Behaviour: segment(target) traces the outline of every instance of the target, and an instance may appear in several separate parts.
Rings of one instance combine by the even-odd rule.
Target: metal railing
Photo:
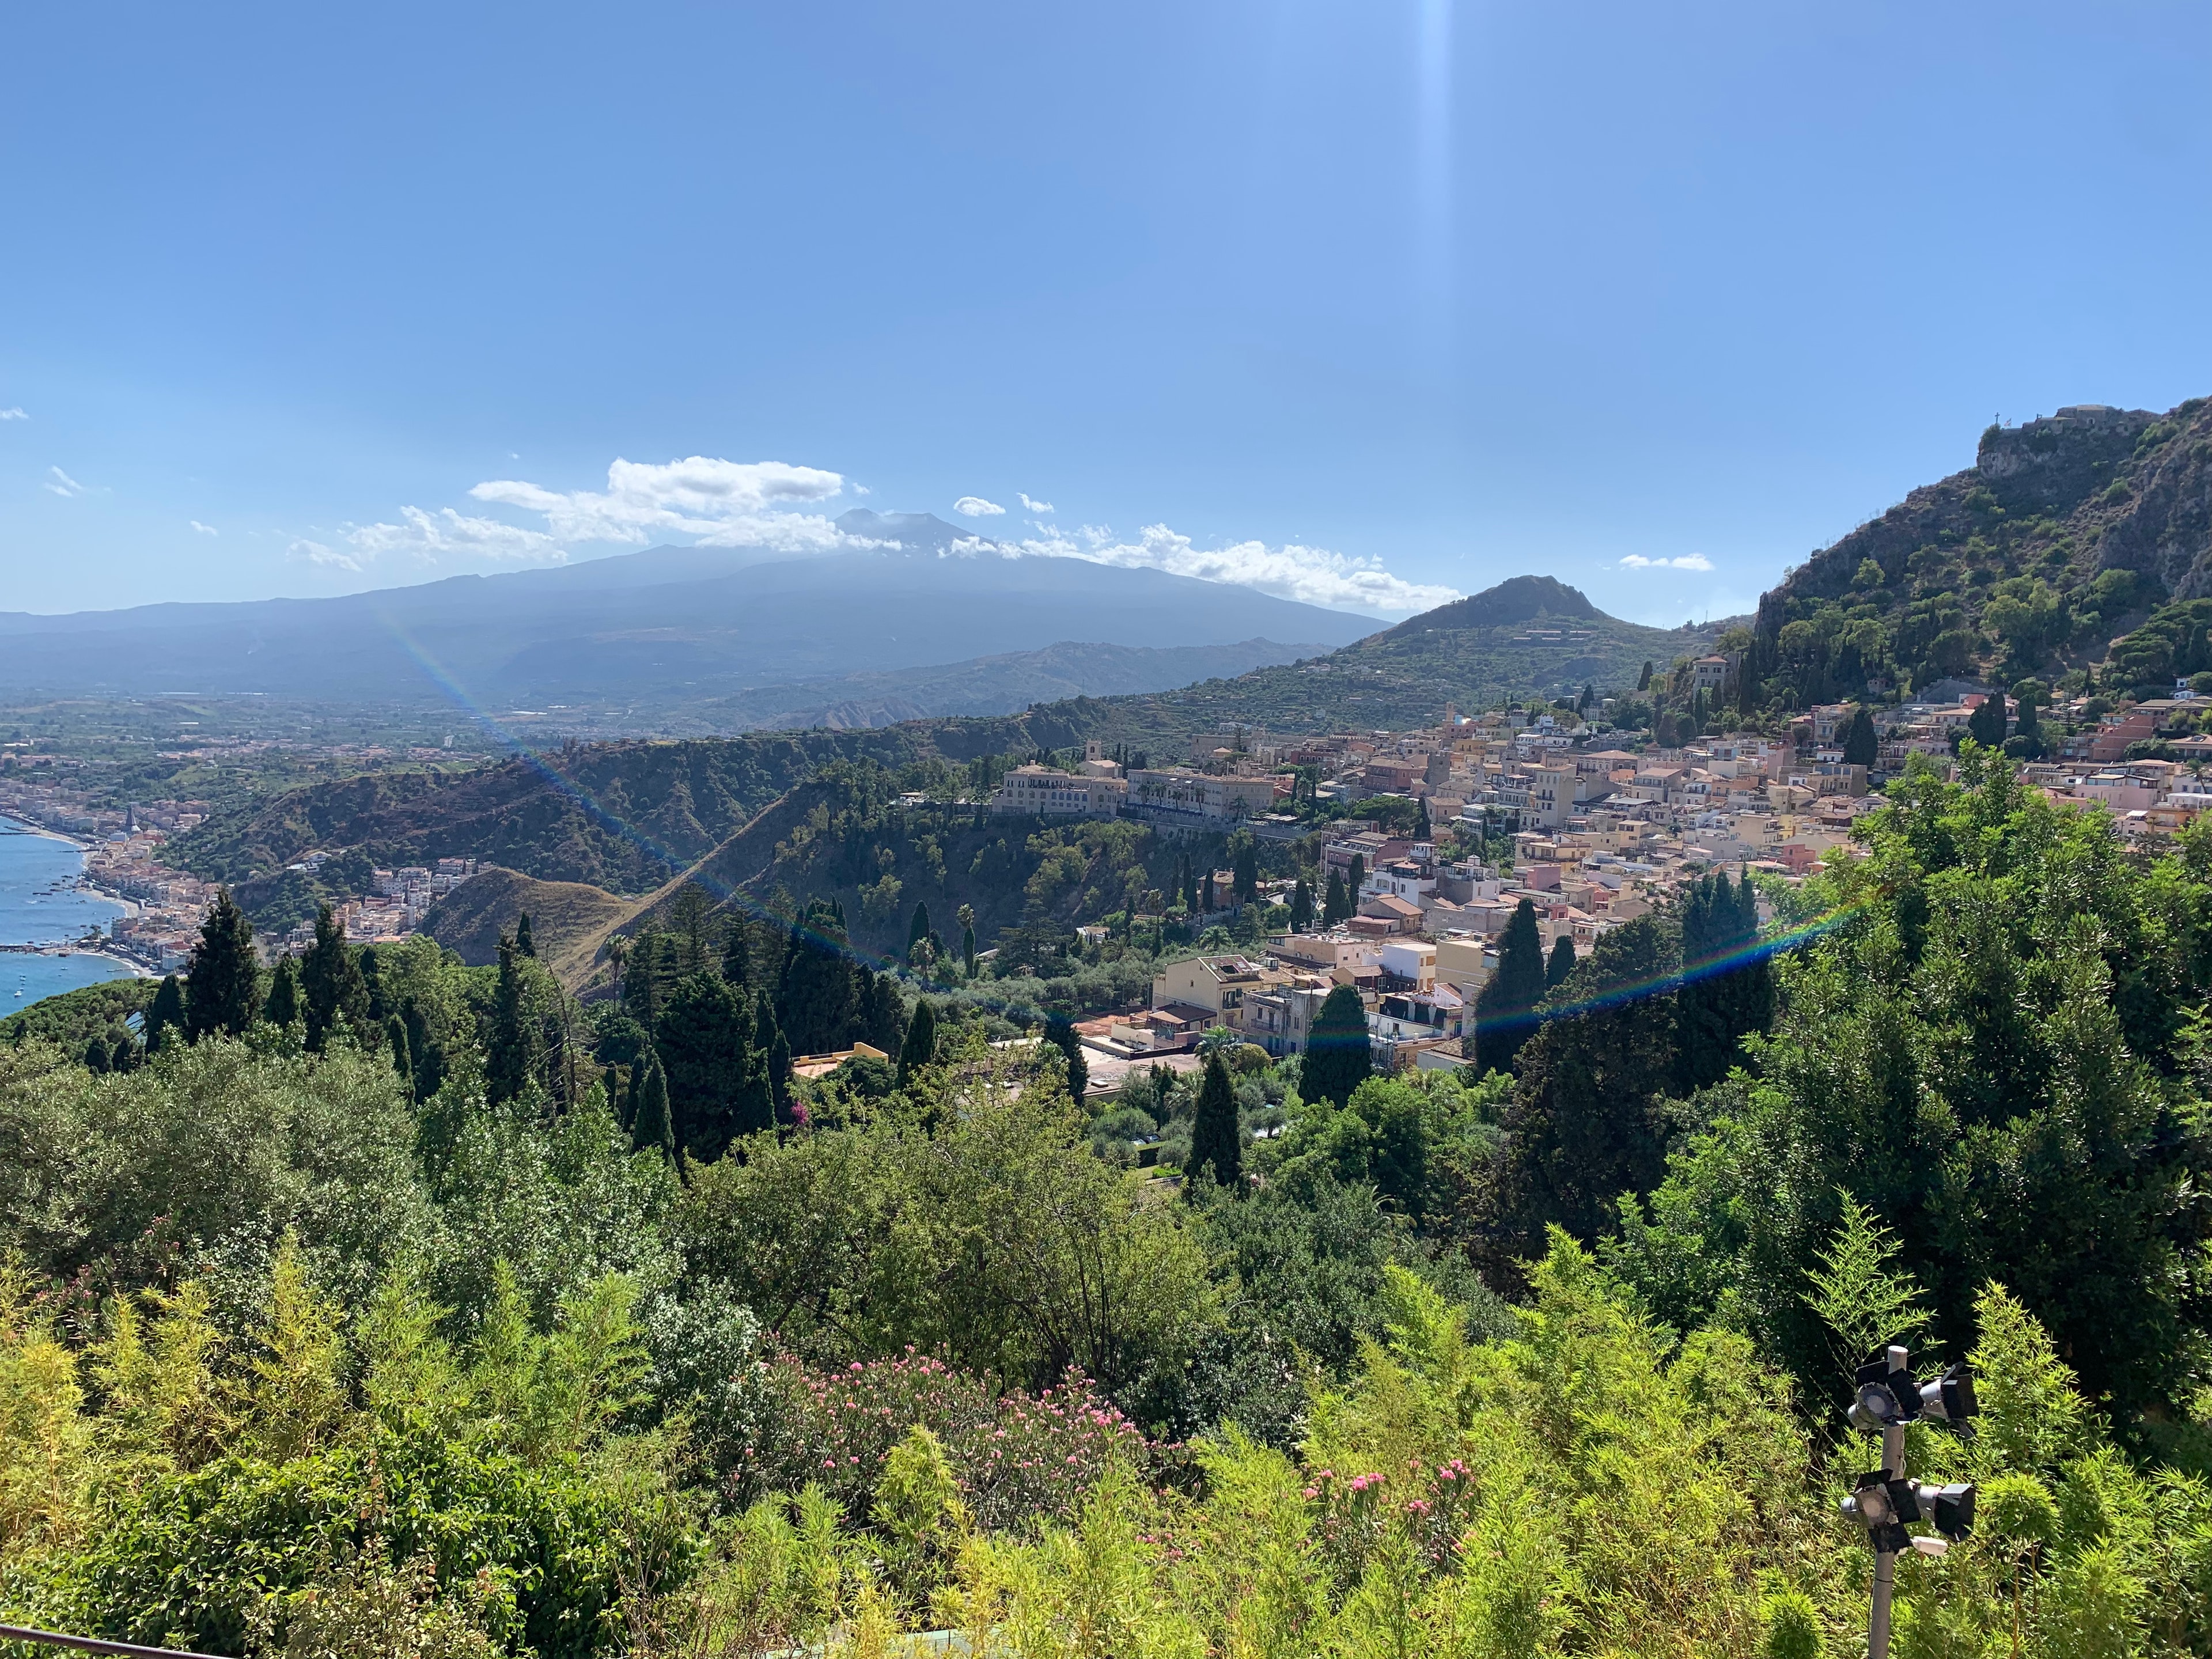
[[[0,1642],[25,1642],[98,1654],[143,1656],[147,1659],[219,1659],[216,1656],[185,1650],[53,1632],[32,1628],[0,1625]]]

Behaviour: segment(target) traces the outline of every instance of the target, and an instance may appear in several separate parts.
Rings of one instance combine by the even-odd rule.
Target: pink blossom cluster
[[[1401,1474],[1368,1471],[1344,1477],[1330,1468],[1315,1473],[1302,1494],[1316,1510],[1310,1546],[1341,1590],[1358,1582],[1371,1553],[1388,1536],[1402,1531],[1433,1570],[1447,1566],[1466,1526],[1475,1492],[1472,1473],[1460,1458],[1431,1466],[1410,1460]]]
[[[1149,1449],[1140,1431],[1080,1376],[1041,1395],[994,1394],[983,1379],[910,1349],[900,1358],[819,1370],[784,1355],[770,1369],[781,1408],[737,1473],[742,1497],[817,1482],[857,1521],[864,1519],[889,1454],[917,1423],[929,1429],[942,1443],[963,1500],[978,1522],[989,1529],[1023,1528],[1046,1518],[1068,1518],[1114,1458],[1144,1462]]]

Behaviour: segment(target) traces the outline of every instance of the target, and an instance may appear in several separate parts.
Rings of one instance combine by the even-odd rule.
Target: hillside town
[[[1673,748],[1616,746],[1621,733],[1560,710],[1513,707],[1413,731],[1285,738],[1241,726],[1194,738],[1188,766],[1128,767],[1093,742],[1070,769],[1032,763],[1006,774],[990,805],[1008,817],[1131,817],[1158,827],[1320,842],[1316,882],[1341,878],[1354,910],[1319,931],[1277,933],[1261,946],[1169,963],[1155,976],[1148,1010],[1080,1021],[1076,1029],[1094,1055],[1093,1089],[1110,1091],[1133,1063],[1191,1066],[1209,1031],[1252,1043],[1277,1057],[1299,1054],[1321,1005],[1336,986],[1356,986],[1367,1008],[1372,1059],[1380,1070],[1461,1066],[1480,990],[1496,969],[1500,938],[1521,903],[1530,904],[1547,957],[1564,943],[1584,957],[1607,932],[1677,899],[1684,884],[1716,868],[1767,884],[1796,884],[1822,862],[1852,855],[1854,822],[1885,804],[1878,790],[1917,756],[1945,769],[1991,694],[1962,688],[1954,698],[1873,708],[1874,764],[1846,760],[1846,736],[1860,705],[1819,705],[1797,720],[1786,738],[1723,736]],[[2056,713],[2078,726],[2055,744],[2056,758],[2023,761],[2021,782],[2062,805],[2105,807],[2127,837],[2173,834],[2212,805],[2201,774],[2212,732],[2172,734],[2212,703],[2183,682],[2172,696],[2100,711],[2084,698]],[[1393,835],[1358,805],[1383,798],[1415,801],[1425,834]],[[1211,873],[1205,909],[1233,912],[1234,872]],[[1717,692],[1727,684],[1729,659],[1714,656],[1691,665]],[[1289,903],[1294,882],[1261,885],[1259,901]],[[1493,861],[1449,853],[1452,847],[1493,848]],[[2021,729],[2018,704],[2004,699],[2008,733]],[[1345,812],[1317,827],[1314,808]]]

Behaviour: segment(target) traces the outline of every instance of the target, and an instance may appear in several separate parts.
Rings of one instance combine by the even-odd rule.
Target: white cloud
[[[1455,588],[1406,581],[1382,568],[1377,561],[1293,544],[1273,547],[1255,539],[1208,550],[1164,525],[1146,526],[1135,543],[1117,540],[1109,526],[1085,526],[1073,538],[1048,526],[1043,538],[1000,544],[1009,556],[1075,557],[1125,568],[1148,568],[1200,580],[1243,586],[1280,598],[1330,608],[1403,615],[1433,608],[1463,597]]]
[[[1000,516],[1006,511],[1004,507],[973,495],[961,496],[953,505],[953,510],[965,516]]]
[[[1017,492],[1025,509],[1032,513],[1045,514],[1052,514],[1055,509],[1051,502],[1031,498],[1024,492]]]
[[[429,563],[451,556],[485,559],[497,562],[562,562],[568,556],[551,535],[489,519],[461,515],[448,507],[434,514],[411,506],[401,508],[402,524],[377,523],[352,529],[346,538],[363,558],[373,559],[389,554],[405,554]]]
[[[1705,555],[1694,553],[1673,558],[1655,559],[1633,554],[1624,556],[1620,562],[1622,567],[1631,568],[1668,568],[1710,573],[1716,568]]]
[[[50,466],[49,471],[50,477],[45,483],[45,489],[64,498],[76,497],[85,493],[86,487],[72,478],[58,466]]]
[[[352,556],[314,541],[302,538],[294,540],[286,550],[287,557],[319,566],[360,574],[362,565]]]
[[[195,520],[188,520],[190,526],[195,532],[210,537],[216,537],[220,534],[219,531],[215,527]]]
[[[775,462],[742,463],[697,456],[665,465],[640,464],[617,459],[610,466],[606,492],[557,492],[523,481],[497,480],[478,483],[469,493],[477,500],[544,514],[553,542],[602,541],[640,545],[669,532],[691,535],[706,545],[766,546],[781,551],[810,552],[875,544],[845,536],[825,517],[776,509],[784,504],[825,501],[841,493],[845,481],[836,472]]]
[[[22,421],[29,418],[24,410],[19,406],[12,406],[0,410],[0,422],[13,421]]]

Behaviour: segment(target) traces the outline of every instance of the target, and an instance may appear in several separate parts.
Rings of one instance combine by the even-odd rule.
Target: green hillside
[[[2014,681],[2027,676],[2057,677],[2103,661],[2112,642],[2164,601],[2212,592],[2212,399],[2194,398],[2163,416],[2084,404],[2014,428],[1993,426],[1983,434],[1974,466],[1911,493],[1905,501],[1808,559],[1762,599],[1757,625],[1756,698],[1763,706],[1793,707],[1863,695],[1871,678],[1904,686],[1961,676]],[[2142,665],[2166,672],[2151,651]]]

